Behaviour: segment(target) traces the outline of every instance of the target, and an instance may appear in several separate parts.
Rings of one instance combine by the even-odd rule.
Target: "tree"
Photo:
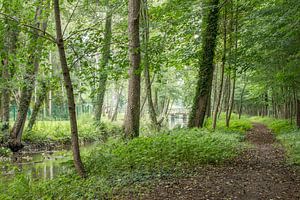
[[[192,109],[190,113],[188,126],[191,128],[194,127],[202,127],[203,125],[206,112],[207,104],[212,84],[213,68],[213,64],[215,52],[216,44],[216,40],[218,29],[219,7],[219,0],[210,0],[207,6],[209,7],[207,16],[204,20],[204,24],[205,28],[203,32],[203,39],[201,57],[198,75],[198,78],[194,100],[192,107]]]
[[[129,47],[129,56],[130,64],[128,86],[128,98],[126,115],[125,122],[125,137],[130,138],[139,137],[140,113],[140,63],[141,59],[140,54],[140,39],[139,28],[140,4],[141,4],[140,0],[129,0],[128,5],[128,25]]]
[[[102,50],[102,61],[100,67],[99,87],[99,91],[97,97],[97,109],[95,115],[96,120],[99,122],[101,121],[102,110],[103,106],[105,93],[106,89],[106,84],[108,76],[108,75],[105,68],[107,67],[110,57],[110,50],[112,34],[112,12],[110,8],[109,1],[110,0],[106,0],[107,13],[106,14],[105,24],[104,43]]]
[[[75,167],[78,173],[81,177],[85,177],[86,175],[85,173],[83,164],[81,160],[79,147],[78,136],[78,132],[76,114],[76,110],[74,96],[73,87],[67,62],[66,56],[63,36],[61,26],[61,20],[60,13],[59,0],[53,0],[54,4],[54,11],[56,30],[56,44],[58,49],[61,67],[63,72],[63,76],[66,90],[67,92],[68,104],[70,121],[71,131],[71,139],[73,155],[73,159]]]
[[[224,15],[223,28],[223,49],[222,61],[220,75],[221,76],[220,80],[220,84],[218,93],[216,97],[216,103],[213,114],[213,130],[215,130],[217,123],[217,118],[220,106],[222,96],[224,79],[224,72],[226,60],[227,45],[226,47],[227,41],[227,10],[225,5]]]
[[[27,114],[31,100],[32,95],[37,74],[38,73],[40,52],[42,49],[40,38],[41,34],[45,33],[47,25],[41,21],[42,9],[42,5],[37,5],[34,21],[36,23],[32,26],[37,29],[33,29],[34,33],[30,35],[29,52],[29,57],[28,62],[26,66],[23,85],[22,85],[20,101],[18,110],[17,117],[12,130],[10,134],[9,148],[14,152],[19,151],[23,146],[21,142],[23,130],[25,125]],[[42,33],[39,32],[40,26]]]
[[[147,0],[142,0],[142,7],[141,11],[143,30],[142,36],[143,48],[144,53],[143,55],[144,73],[145,87],[146,95],[148,103],[148,108],[150,116],[151,122],[154,128],[158,130],[159,129],[159,125],[157,121],[157,116],[152,98],[151,83],[150,72],[149,43],[149,25],[148,8],[148,4]]]

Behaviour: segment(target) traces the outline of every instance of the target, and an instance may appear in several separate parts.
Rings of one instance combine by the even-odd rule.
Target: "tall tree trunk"
[[[298,97],[297,99],[297,109],[295,110],[297,110],[296,114],[297,112],[296,117],[296,124],[299,129],[300,129],[300,100]]]
[[[34,88],[36,76],[38,72],[39,64],[39,59],[41,47],[38,40],[39,40],[40,34],[36,29],[31,36],[31,38],[29,46],[29,50],[30,54],[28,62],[26,66],[23,85],[21,90],[21,94],[18,112],[17,117],[10,135],[9,148],[14,152],[16,152],[23,148],[21,141],[22,136],[26,120],[27,114],[31,100],[32,95]],[[35,14],[35,27],[39,29],[41,24],[40,19],[42,11],[39,4]],[[47,26],[43,26],[43,31],[45,32]]]
[[[223,28],[224,33],[223,38],[223,53],[222,57],[221,74],[220,83],[218,95],[217,96],[215,108],[213,112],[213,127],[212,125],[213,130],[215,130],[217,123],[217,117],[219,110],[222,94],[223,85],[224,79],[224,72],[226,60],[226,52],[227,46],[226,48],[227,40],[227,10],[225,5],[224,15]]]
[[[128,25],[129,47],[129,56],[130,64],[128,86],[128,99],[126,115],[125,122],[125,137],[130,138],[139,137],[140,113],[140,55],[140,48],[139,27],[140,5],[140,0],[129,0],[128,5]]]
[[[5,141],[8,137],[9,133],[9,117],[10,99],[9,81],[10,77],[9,73],[8,60],[6,59],[4,59],[2,65],[3,63],[2,76],[3,85],[2,94],[1,104],[2,103],[1,109],[2,127],[2,131],[4,135],[4,139]]]
[[[240,99],[239,114],[239,119],[241,119],[242,112],[243,108],[243,103],[244,95],[246,87],[246,83],[247,85],[246,81],[245,81],[241,94]]]
[[[67,94],[69,112],[71,131],[71,138],[73,155],[74,163],[76,169],[78,173],[81,177],[85,177],[85,173],[83,164],[81,160],[79,147],[78,136],[77,122],[76,115],[76,110],[74,96],[73,87],[67,62],[64,43],[61,26],[60,10],[59,5],[59,0],[53,0],[54,4],[55,26],[56,24],[56,36],[57,34],[56,42],[59,54],[61,67],[62,69],[65,86]]]
[[[234,61],[233,74],[233,78],[232,91],[231,91],[229,107],[228,112],[226,116],[226,127],[229,127],[230,123],[231,116],[234,105],[235,91],[236,81],[237,65],[237,61],[238,39],[238,0],[236,0],[236,4],[235,19],[235,50]]]
[[[41,87],[39,93],[37,95],[37,99],[34,106],[30,119],[28,123],[27,129],[31,131],[36,121],[37,116],[44,101],[47,94],[47,89],[46,84],[43,80],[41,83]]]
[[[236,81],[236,69],[234,69],[233,80],[231,93],[230,98],[229,105],[228,114],[226,120],[226,127],[229,127],[231,118],[232,111],[234,106],[235,91]]]
[[[209,10],[208,14],[204,20],[205,28],[203,38],[201,61],[199,68],[199,72],[198,79],[194,101],[190,115],[188,125],[190,128],[195,127],[202,127],[203,125],[206,112],[207,104],[208,99],[212,84],[213,64],[214,57],[215,53],[216,43],[216,39],[218,31],[219,6],[219,0],[210,0],[208,6]]]
[[[4,21],[5,26],[3,32],[4,30],[3,41],[3,52],[2,56],[3,60],[1,61],[3,66],[2,71],[2,85],[3,87],[1,93],[1,111],[2,127],[2,131],[4,135],[4,142],[7,142],[9,135],[9,127],[10,127],[9,123],[10,101],[11,94],[10,87],[10,81],[13,76],[13,71],[12,73],[10,69],[15,66],[14,65],[10,58],[14,57],[16,53],[18,36],[19,36],[19,32],[18,23],[10,20],[10,19],[5,18]],[[1,8],[5,13],[10,14],[16,14],[12,12],[12,7],[11,9],[12,3],[8,1],[3,1],[1,6]]]
[[[141,13],[143,28],[143,32],[142,36],[143,40],[142,42],[143,46],[144,54],[143,53],[144,69],[145,87],[148,104],[148,108],[152,125],[155,129],[159,129],[159,127],[157,121],[157,115],[154,106],[152,98],[151,84],[150,75],[150,64],[148,47],[149,43],[149,26],[148,9],[148,5],[147,0],[142,0],[142,6]]]
[[[118,110],[119,106],[122,93],[123,89],[123,87],[121,86],[118,92],[117,97],[116,105],[112,116],[111,121],[115,121],[117,120]]]
[[[106,69],[105,69],[108,64],[110,56],[110,52],[112,33],[112,14],[109,3],[109,0],[106,0],[106,5],[108,8],[108,10],[106,14],[105,27],[104,43],[102,51],[103,59],[101,63],[100,75],[99,80],[99,92],[97,96],[97,103],[95,117],[97,122],[100,122],[101,120],[102,111],[104,100],[105,93],[106,89],[106,84],[108,75],[107,74]]]

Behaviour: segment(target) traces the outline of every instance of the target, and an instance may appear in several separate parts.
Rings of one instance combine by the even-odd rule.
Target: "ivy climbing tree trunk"
[[[56,42],[59,54],[60,62],[63,74],[64,82],[67,94],[70,121],[71,131],[71,138],[73,155],[73,159],[75,167],[78,173],[81,177],[85,177],[85,173],[83,164],[81,160],[79,147],[78,134],[75,103],[74,96],[73,87],[67,62],[63,37],[61,26],[60,10],[59,5],[59,0],[53,0],[54,4],[55,26],[56,24],[56,36],[57,34]]]
[[[102,59],[103,57],[100,67],[99,87],[99,92],[97,96],[97,103],[95,117],[97,122],[100,122],[101,120],[103,104],[104,104],[104,98],[106,90],[106,86],[108,75],[107,77],[106,67],[108,64],[110,56],[110,52],[112,33],[112,15],[111,10],[109,4],[109,0],[106,0],[106,5],[108,9],[107,10],[105,24],[104,43],[102,50]]]
[[[213,63],[215,53],[216,43],[216,39],[218,31],[219,6],[219,0],[210,0],[208,6],[209,10],[207,16],[205,16],[204,22],[205,26],[203,38],[202,49],[201,62],[199,67],[198,82],[197,80],[196,92],[192,108],[189,119],[188,127],[192,128],[193,127],[202,127],[204,122],[205,115],[206,113],[207,103],[212,85]]]
[[[33,33],[30,37],[29,50],[29,57],[28,62],[25,68],[25,73],[22,86],[19,106],[16,119],[12,130],[10,135],[9,148],[14,152],[16,152],[23,148],[21,141],[22,136],[30,103],[38,70],[39,66],[39,59],[41,48],[41,44],[40,46],[41,41],[39,40],[40,34],[35,28]],[[35,16],[34,22],[35,21],[34,27],[39,29],[41,25],[40,20],[42,12],[41,5],[37,5]],[[45,32],[47,26],[43,26],[42,32]]]
[[[12,59],[16,53],[17,43],[20,30],[19,29],[17,22],[11,20],[6,17],[4,20],[4,24],[6,24],[4,29],[3,40],[2,58],[1,62],[2,66],[2,77],[1,106],[2,131],[4,135],[4,142],[7,142],[9,135],[9,126],[10,128],[9,119],[10,105],[11,89],[11,85],[10,81],[13,76],[12,70],[10,70],[14,68],[14,63]],[[15,11],[12,8],[12,3],[7,0],[3,1],[2,2],[1,8],[5,13],[13,15]]]
[[[128,86],[128,98],[126,115],[125,120],[125,137],[130,138],[139,137],[140,111],[140,54],[140,48],[139,27],[140,5],[141,4],[140,0],[129,0],[128,5],[128,25],[129,47],[129,58],[130,64]]]

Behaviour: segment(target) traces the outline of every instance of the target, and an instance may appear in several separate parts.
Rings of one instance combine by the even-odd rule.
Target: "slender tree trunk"
[[[239,119],[241,119],[242,112],[243,108],[243,100],[246,87],[246,81],[245,81],[241,94],[240,99],[239,114]]]
[[[140,113],[140,55],[140,48],[139,27],[140,5],[140,0],[129,0],[128,5],[128,25],[129,47],[129,58],[130,62],[128,92],[128,99],[126,116],[125,121],[125,138],[130,138],[139,137]]]
[[[41,47],[39,44],[39,40],[40,34],[36,29],[31,37],[29,49],[30,54],[28,62],[25,71],[23,86],[21,90],[21,94],[18,112],[17,117],[10,135],[9,148],[14,152],[16,152],[23,148],[21,141],[22,136],[26,120],[27,114],[31,100],[32,94],[34,89],[35,81],[38,72],[39,64],[39,58]],[[41,16],[42,11],[39,5],[36,10],[35,19],[35,27],[40,28],[41,23],[39,19]],[[46,26],[43,26],[43,30],[46,31]]]
[[[27,129],[29,130],[33,130],[32,129],[36,121],[36,119],[40,110],[41,107],[44,101],[47,94],[47,89],[46,84],[44,81],[41,83],[41,87],[40,91],[37,96],[37,99],[34,106],[30,119],[28,123]]]
[[[112,116],[111,121],[116,121],[117,120],[118,110],[119,106],[122,93],[123,89],[123,87],[121,86],[117,95],[117,100],[115,108]]]
[[[299,129],[300,129],[300,100],[298,97],[297,102],[297,109],[296,109],[297,111],[296,114],[297,112],[296,117],[296,124]]]
[[[71,138],[73,155],[74,163],[76,169],[78,173],[81,177],[85,177],[85,173],[83,164],[81,160],[79,147],[78,136],[77,122],[76,115],[76,110],[74,96],[73,87],[67,62],[65,51],[64,43],[61,26],[60,10],[59,5],[59,0],[53,0],[54,4],[54,12],[55,18],[56,32],[57,38],[56,42],[59,54],[61,67],[62,68],[64,81],[67,94],[69,112],[71,131]]]
[[[232,91],[230,96],[230,100],[228,114],[226,120],[226,127],[229,127],[231,116],[234,104],[235,93],[236,79],[237,63],[237,59],[238,39],[238,0],[236,0],[236,4],[235,21],[235,57],[233,73],[233,78]]]
[[[105,69],[108,64],[110,56],[110,52],[112,33],[112,14],[110,8],[109,8],[106,14],[105,26],[104,45],[102,51],[103,56],[103,60],[101,63],[101,69],[99,81],[99,92],[97,96],[97,104],[96,108],[97,108],[95,115],[96,121],[100,122],[101,120],[102,111],[104,100],[105,93],[106,89],[106,84],[108,75],[107,74],[106,69]],[[106,6],[109,7],[109,0],[106,0]]]
[[[2,131],[4,135],[4,137],[5,141],[8,137],[9,133],[9,117],[10,99],[9,81],[10,77],[9,73],[8,60],[6,59],[4,59],[2,65],[3,63],[2,76],[3,85],[2,94],[2,101],[1,99],[2,107],[1,111],[2,125]]]
[[[148,4],[147,0],[142,0],[142,6],[141,13],[143,28],[143,33],[142,35],[143,41],[142,41],[144,53],[143,59],[144,63],[144,71],[145,87],[148,104],[148,108],[150,116],[151,122],[154,128],[158,130],[159,128],[157,121],[157,115],[154,106],[152,98],[151,84],[150,73],[150,64],[148,47],[149,43],[149,27],[148,8]]]
[[[232,111],[234,106],[235,91],[236,81],[236,71],[234,68],[234,74],[232,88],[230,98],[228,113],[228,117],[226,119],[226,127],[229,127],[231,118]]]
[[[225,5],[224,16],[223,27],[224,31],[223,40],[223,53],[222,57],[221,74],[221,78],[220,82],[219,91],[217,96],[215,108],[213,114],[213,130],[215,130],[217,123],[217,117],[219,110],[222,94],[223,85],[224,79],[224,72],[226,60],[226,52],[227,46],[226,48],[227,40],[227,10]]]
[[[188,125],[190,128],[195,127],[202,127],[204,122],[205,115],[206,113],[207,103],[211,89],[212,83],[213,66],[214,54],[215,56],[216,39],[218,31],[219,6],[219,0],[210,0],[208,6],[209,8],[209,12],[204,21],[205,26],[203,38],[202,55],[201,62],[199,68],[199,72],[198,79],[194,101],[190,115]]]
[[[144,107],[146,103],[148,97],[147,96],[147,92],[146,94],[143,98],[140,110],[140,116],[143,116]],[[154,81],[155,77],[155,74],[154,74],[151,80],[150,86],[151,88]],[[154,107],[155,109],[155,106],[153,102]]]

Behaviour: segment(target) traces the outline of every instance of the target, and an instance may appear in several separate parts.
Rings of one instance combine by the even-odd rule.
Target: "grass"
[[[25,142],[37,143],[56,142],[56,143],[69,144],[71,140],[70,127],[69,121],[41,121],[37,122],[31,131],[25,131],[23,138]],[[122,135],[122,131],[121,127],[116,125],[112,123],[99,124],[95,124],[91,118],[91,120],[83,119],[78,120],[78,126],[79,138],[82,143],[87,142],[92,142],[100,140],[104,140],[108,137],[114,135]]]
[[[288,160],[291,164],[300,165],[300,130],[293,124],[288,120],[276,119],[267,117],[263,118],[256,117],[251,120],[263,123],[269,128],[276,134],[276,138],[283,144],[287,151],[288,159]]]
[[[237,115],[233,113],[230,122],[230,126],[226,128],[225,113],[222,113],[220,117],[217,122],[217,126],[216,129],[217,131],[228,132],[234,132],[239,133],[243,135],[244,133],[252,128],[252,124],[248,117],[243,116],[241,119],[238,119],[238,115]],[[205,127],[209,130],[212,131],[212,119],[210,118],[208,119],[207,119],[205,123]]]
[[[73,173],[62,175],[52,180],[44,181],[36,181],[30,180],[24,176],[16,177],[13,182],[4,185],[0,185],[0,199],[101,199],[110,198],[118,189],[123,188],[129,185],[159,178],[171,176],[179,176],[195,169],[197,166],[205,164],[216,164],[221,163],[238,155],[243,148],[243,143],[240,142],[240,133],[234,132],[230,133],[217,131],[213,133],[206,129],[178,129],[176,130],[163,132],[152,136],[136,138],[130,141],[125,141],[114,139],[110,140],[103,145],[97,147],[88,154],[84,156],[84,162],[89,175],[88,179],[80,179]]]

